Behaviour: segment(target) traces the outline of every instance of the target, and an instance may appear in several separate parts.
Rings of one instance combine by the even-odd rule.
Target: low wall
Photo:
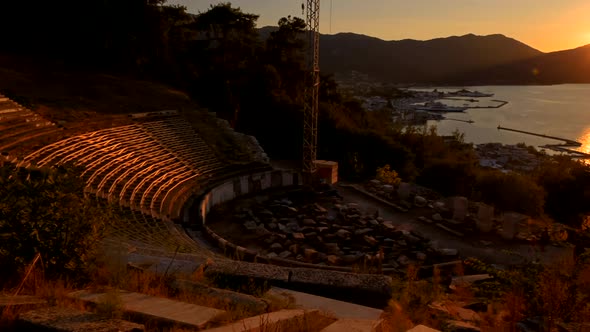
[[[198,213],[202,223],[205,225],[207,215],[211,210],[215,206],[232,200],[240,196],[260,192],[267,189],[285,187],[296,185],[302,185],[302,179],[298,172],[290,170],[273,170],[264,172],[257,173],[239,176],[224,182],[216,186],[207,193],[202,196],[200,203],[198,203]]]

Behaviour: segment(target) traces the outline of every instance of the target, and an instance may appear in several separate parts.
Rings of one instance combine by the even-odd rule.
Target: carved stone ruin
[[[494,207],[481,203],[479,205],[477,217],[476,222],[476,226],[478,230],[485,233],[489,232],[493,229],[493,225]]]
[[[519,223],[522,218],[521,214],[515,213],[507,213],[503,216],[502,227],[502,237],[507,240],[511,240],[515,238],[516,234],[518,233],[518,229]]]
[[[411,190],[411,186],[410,184],[405,182],[401,182],[399,185],[397,192],[400,199],[404,200],[408,200],[410,198]]]
[[[468,201],[467,198],[463,197],[454,197],[453,200],[453,220],[460,221],[460,222],[464,221],[465,217],[466,217],[468,205]]]

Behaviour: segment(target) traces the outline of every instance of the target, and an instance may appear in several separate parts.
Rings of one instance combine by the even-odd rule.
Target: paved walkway
[[[338,191],[344,198],[345,202],[353,202],[358,203],[361,209],[368,210],[379,208],[380,216],[391,221],[401,229],[414,230],[437,243],[438,248],[449,248],[458,249],[462,258],[474,257],[489,263],[496,264],[518,264],[523,262],[522,256],[530,260],[537,258],[546,264],[560,259],[565,256],[571,256],[571,249],[551,246],[547,247],[544,253],[535,252],[531,245],[510,243],[503,240],[499,237],[488,248],[480,243],[478,239],[470,238],[466,236],[462,238],[444,231],[433,224],[429,224],[418,221],[415,217],[415,214],[398,212],[392,207],[384,203],[371,198],[370,197],[351,188],[339,187]]]
[[[161,321],[184,325],[203,329],[208,323],[216,321],[226,314],[226,311],[163,298],[155,297],[143,294],[124,291],[119,291],[118,295],[122,305],[122,309],[126,312]],[[103,293],[94,293],[87,291],[78,291],[70,294],[70,297],[96,304],[100,303],[105,300],[107,294]]]
[[[340,301],[305,293],[280,288],[274,287],[270,290],[281,293],[285,293],[293,297],[295,301],[296,307],[304,309],[317,309],[330,314],[339,319],[343,319],[348,318],[357,319],[378,320],[383,312],[382,310],[372,308],[351,303]]]

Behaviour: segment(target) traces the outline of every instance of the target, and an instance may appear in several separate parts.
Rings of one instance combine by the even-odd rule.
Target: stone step
[[[382,320],[353,319],[340,319],[322,330],[320,332],[341,332],[345,331],[350,332],[370,332],[381,331]]]
[[[433,329],[429,327],[422,325],[419,325],[405,332],[440,332],[439,330]]]
[[[338,319],[356,319],[377,320],[381,317],[383,310],[368,307],[351,303],[300,292],[290,290],[276,287],[272,287],[269,292],[281,294],[285,294],[293,298],[295,301],[297,308],[306,309],[318,309],[324,312],[328,312]]]
[[[462,233],[451,229],[442,224],[438,223],[437,222],[436,226],[446,231],[459,237],[464,237],[464,234]]]
[[[21,312],[47,306],[48,305],[46,300],[33,296],[25,295],[21,295],[15,296],[0,294],[0,313],[9,308],[14,310],[18,312]]]
[[[201,329],[205,327],[210,323],[213,323],[221,319],[226,315],[225,311],[193,304],[131,292],[120,290],[118,293],[123,312],[154,321],[165,323],[179,325]],[[97,304],[105,300],[107,295],[106,293],[94,293],[87,291],[78,291],[69,294],[69,297],[80,300],[87,303]]]
[[[139,332],[145,330],[143,325],[130,322],[118,319],[109,319],[94,313],[86,312],[71,308],[61,307],[51,307],[47,308],[39,309],[20,314],[17,322],[18,330],[27,331],[35,331],[70,332],[83,332],[87,331],[100,332]]]
[[[329,325],[336,320],[321,314],[319,310],[315,310],[307,311],[299,309],[293,310],[282,310],[248,318],[235,323],[211,329],[205,330],[205,332],[242,332],[275,331],[279,332],[296,331],[320,331],[325,327]]]

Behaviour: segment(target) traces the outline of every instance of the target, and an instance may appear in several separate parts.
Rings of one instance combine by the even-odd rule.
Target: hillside
[[[443,82],[471,85],[486,84],[549,84],[572,83],[590,83],[590,45],[585,46],[574,49],[543,54],[533,58],[490,67],[485,69],[448,77]]]
[[[399,83],[425,83],[437,81],[454,74],[466,72],[535,57],[544,54],[516,40],[499,34],[484,36],[468,35],[434,39],[426,41],[409,40],[393,41],[385,41],[377,38],[351,33],[341,33],[334,35],[321,35],[320,51],[322,71],[334,73],[346,74],[353,70],[369,74],[372,78],[383,81]],[[261,37],[265,38],[276,28],[266,27],[259,30]]]

